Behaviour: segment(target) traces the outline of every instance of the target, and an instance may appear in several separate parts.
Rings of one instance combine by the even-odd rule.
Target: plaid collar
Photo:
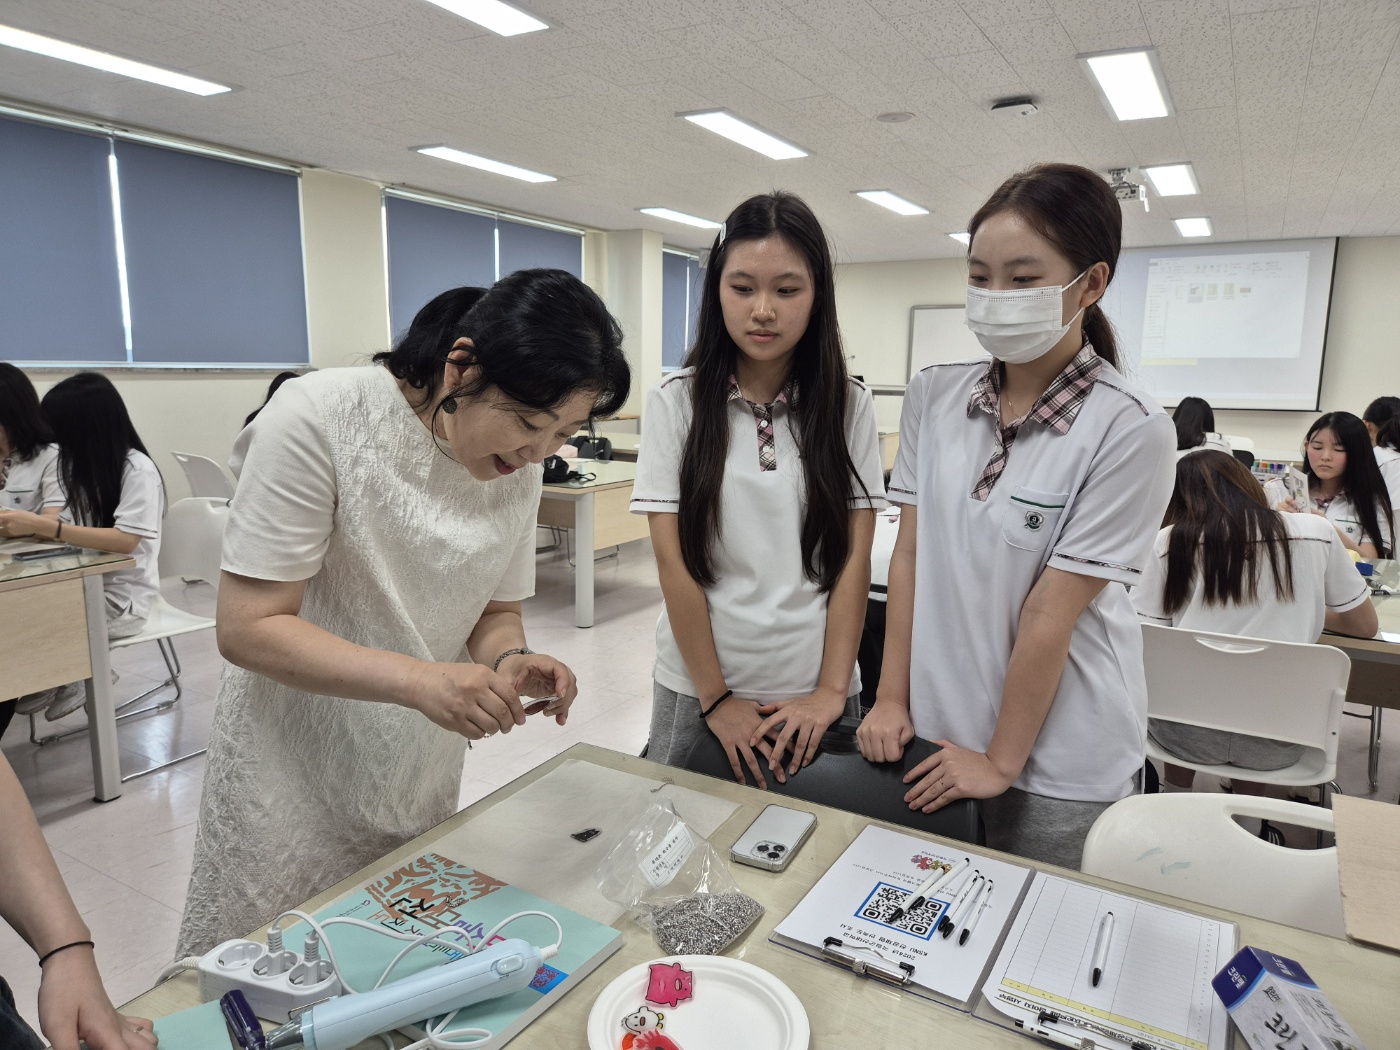
[[[1090,344],[1085,343],[1079,352],[1055,378],[1026,415],[1007,427],[1017,429],[1026,422],[1037,422],[1061,434],[1068,433],[1078,413],[1101,371],[1101,360]],[[979,409],[999,420],[999,394],[1002,377],[1000,363],[994,360],[974,386],[967,408],[969,418]]]
[[[729,378],[728,397],[729,401],[739,401],[755,410],[767,407],[770,411],[776,404],[784,404],[791,408],[796,408],[798,399],[795,381],[790,378],[773,401],[766,404],[751,401],[743,397],[735,374],[731,374]]]

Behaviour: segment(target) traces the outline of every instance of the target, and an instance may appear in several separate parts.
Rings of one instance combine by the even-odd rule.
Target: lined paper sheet
[[[1045,1009],[1080,1019],[1088,1032],[1143,1040],[1163,1050],[1225,1050],[1229,1017],[1209,983],[1235,952],[1236,933],[1230,924],[1038,872],[984,987],[984,995],[1002,1014],[1021,1019]],[[1103,915],[1111,910],[1115,917],[1105,971],[1097,988],[1090,984],[1095,943]],[[1062,1028],[1073,1034],[1076,1027],[1065,1023]]]

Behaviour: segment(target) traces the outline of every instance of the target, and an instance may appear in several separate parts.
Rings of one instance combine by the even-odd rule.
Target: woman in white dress
[[[454,813],[467,743],[525,723],[520,696],[553,696],[542,712],[563,725],[576,692],[575,677],[561,662],[528,649],[521,619],[521,601],[533,592],[535,527],[543,460],[593,417],[616,412],[631,383],[618,326],[596,294],[563,270],[527,270],[506,277],[487,292],[459,288],[428,303],[400,344],[367,367],[324,370],[287,382],[236,441],[231,464],[240,479],[225,535],[217,633],[225,667],[211,738],[191,880],[179,941],[179,955],[195,954],[254,929]]]

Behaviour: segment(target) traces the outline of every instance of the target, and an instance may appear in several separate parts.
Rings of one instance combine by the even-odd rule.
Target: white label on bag
[[[678,822],[655,848],[642,859],[639,865],[641,872],[653,888],[659,888],[669,883],[694,851],[695,844],[686,826]]]

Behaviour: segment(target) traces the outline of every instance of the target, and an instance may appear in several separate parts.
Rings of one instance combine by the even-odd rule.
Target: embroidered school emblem
[[[1040,511],[1034,510],[1028,510],[1025,515],[1025,528],[1032,531],[1037,531],[1043,526],[1045,519],[1044,515]]]

